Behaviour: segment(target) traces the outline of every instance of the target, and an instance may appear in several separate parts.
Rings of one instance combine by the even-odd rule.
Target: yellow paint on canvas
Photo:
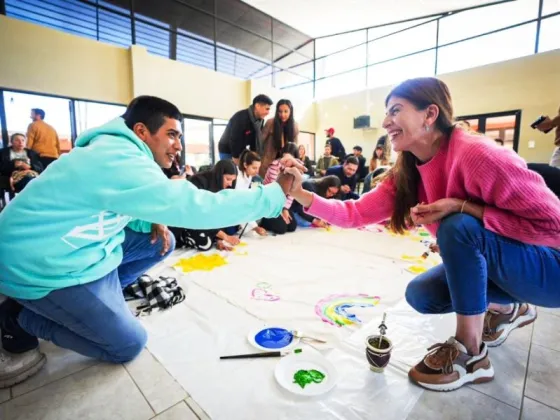
[[[413,265],[408,267],[407,266],[406,270],[413,274],[421,274],[427,271],[427,269],[425,266],[419,265]]]
[[[211,271],[216,268],[228,264],[227,260],[222,256],[218,254],[213,254],[209,255],[203,254],[198,254],[194,256],[189,258],[182,258],[173,266],[181,269],[185,273],[196,271]]]

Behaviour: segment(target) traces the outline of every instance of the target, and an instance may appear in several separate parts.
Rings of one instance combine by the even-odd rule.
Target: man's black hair
[[[273,103],[273,102],[269,96],[262,94],[260,94],[255,97],[254,96],[253,103],[251,104],[255,105],[259,103],[262,104],[270,105],[270,107]]]
[[[344,164],[352,164],[359,165],[359,161],[357,157],[353,156],[348,156],[350,157],[347,157]]]
[[[358,150],[356,151],[362,152],[363,150],[361,146],[357,145],[353,147],[353,150]]]
[[[138,123],[143,123],[147,127],[151,134],[155,134],[164,123],[166,117],[180,121],[183,121],[183,116],[177,107],[171,103],[163,99],[152,96],[139,96],[131,101],[122,117],[125,121],[127,127],[131,129]]]
[[[40,116],[43,121],[45,117],[45,111],[43,109],[37,108],[33,108],[32,110],[35,114]]]

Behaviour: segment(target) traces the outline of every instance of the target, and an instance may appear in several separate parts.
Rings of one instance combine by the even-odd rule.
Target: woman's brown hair
[[[450,92],[446,84],[437,78],[426,77],[407,80],[393,89],[386,98],[385,103],[386,107],[392,97],[402,98],[413,104],[417,110],[424,110],[433,104],[439,108],[439,114],[434,127],[446,136],[450,135],[453,129],[453,110]],[[416,166],[418,162],[416,157],[410,152],[404,151],[399,153],[394,167],[383,174],[381,178],[392,178],[396,187],[396,193],[393,213],[390,220],[390,228],[397,233],[402,233],[413,224],[410,215],[410,210],[418,203],[418,185],[420,181],[420,175]]]

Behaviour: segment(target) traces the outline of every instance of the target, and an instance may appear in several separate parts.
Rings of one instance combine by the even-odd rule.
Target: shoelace
[[[440,368],[444,374],[449,374],[453,372],[453,362],[458,355],[459,351],[454,345],[447,342],[443,343],[439,343],[435,344],[428,348],[428,353],[424,359],[430,359],[430,364],[436,366]]]

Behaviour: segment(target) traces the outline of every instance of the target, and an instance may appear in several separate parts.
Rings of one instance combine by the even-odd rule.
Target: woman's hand
[[[437,243],[431,243],[429,246],[430,251],[434,253],[440,253],[440,249]]]
[[[216,248],[221,251],[232,251],[233,249],[234,248],[229,246],[222,240],[218,240],[216,243]]]
[[[236,236],[226,235],[224,239],[225,241],[234,246],[238,245],[240,243],[240,239]]]
[[[281,215],[281,216],[287,225],[289,225],[292,219],[291,214],[290,216],[289,210],[285,209],[283,209]]]
[[[324,221],[316,218],[312,221],[312,225],[317,227],[320,228],[326,228],[330,225]]]
[[[434,223],[453,213],[459,212],[464,201],[464,200],[445,198],[435,201],[434,203],[428,204],[421,203],[411,209],[410,214],[413,222],[417,225],[422,225]]]
[[[160,238],[162,243],[162,247],[160,255],[165,255],[169,251],[170,245],[170,233],[167,226],[159,224],[152,224],[151,235],[151,244],[154,245]]]
[[[267,236],[267,231],[263,228],[259,226],[257,226],[254,230],[258,235],[263,236]]]
[[[306,172],[307,168],[301,163],[291,155],[285,155],[279,162],[287,168],[295,168],[299,170],[301,172]]]

